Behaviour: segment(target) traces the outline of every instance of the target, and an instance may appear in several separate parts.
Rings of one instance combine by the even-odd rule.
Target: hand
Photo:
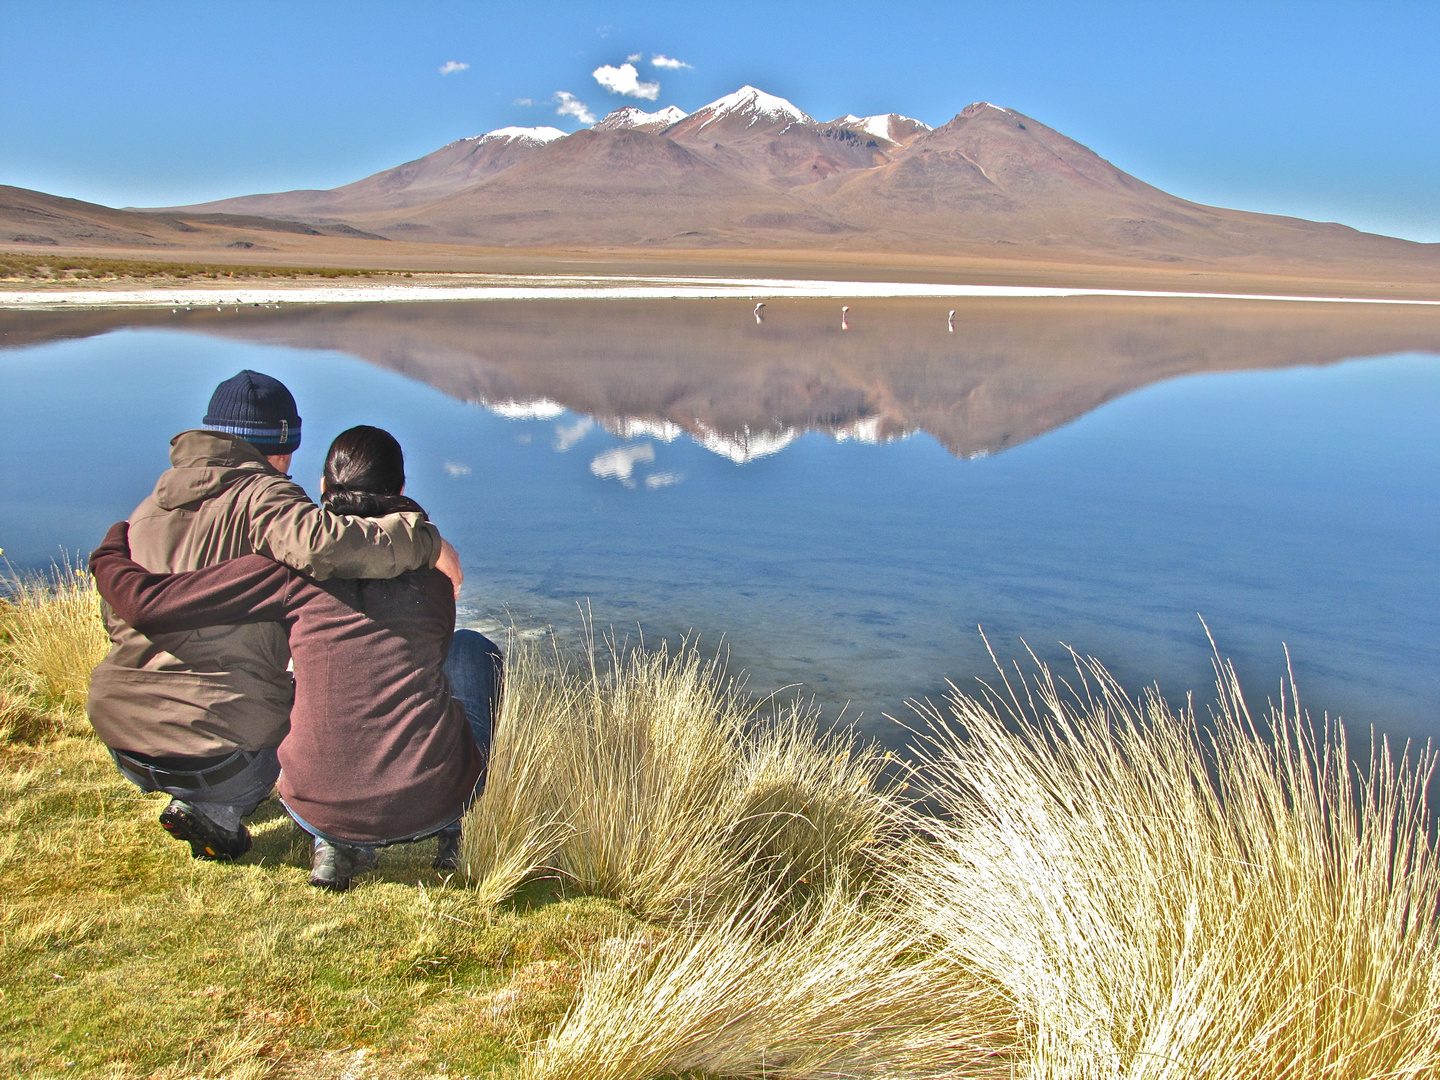
[[[464,578],[464,573],[457,552],[450,543],[442,538],[440,554],[435,567],[452,580],[456,600],[459,598]]]

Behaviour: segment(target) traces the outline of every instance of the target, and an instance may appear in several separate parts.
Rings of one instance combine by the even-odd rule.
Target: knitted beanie
[[[203,421],[205,429],[233,434],[247,441],[268,456],[276,456],[294,452],[301,444],[301,421],[292,395],[281,382],[269,376],[249,370],[242,370],[239,374],[223,382],[216,388]]]

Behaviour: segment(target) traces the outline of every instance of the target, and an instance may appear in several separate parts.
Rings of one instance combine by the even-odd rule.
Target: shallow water
[[[866,300],[841,328],[837,302],[770,302],[762,324],[736,302],[640,301],[419,304],[143,312],[0,313],[0,450],[0,545],[16,566],[41,566],[61,550],[87,550],[151,488],[174,432],[197,425],[214,384],[246,366],[280,377],[296,394],[306,426],[294,473],[314,493],[325,446],[344,427],[365,421],[393,430],[406,448],[410,490],[462,552],[468,576],[463,618],[484,626],[503,619],[575,632],[577,603],[589,603],[597,624],[658,637],[695,630],[709,646],[723,642],[756,691],[793,686],[883,735],[905,702],[993,672],[979,626],[1000,658],[1063,657],[1059,642],[1103,658],[1131,687],[1157,680],[1168,695],[1208,694],[1210,648],[1198,612],[1259,701],[1279,687],[1288,644],[1305,704],[1398,734],[1439,734],[1440,657],[1440,314],[1410,310],[1315,311],[1317,305],[1097,300],[985,301],[962,305],[949,332],[944,303]]]

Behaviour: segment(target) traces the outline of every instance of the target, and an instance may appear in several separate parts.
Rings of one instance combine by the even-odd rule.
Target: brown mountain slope
[[[246,215],[179,211],[170,213],[126,211],[25,189],[0,185],[0,244],[34,247],[212,250],[226,247],[267,250],[258,240],[277,235],[385,239],[341,222],[314,224]]]
[[[435,201],[474,184],[529,157],[547,143],[543,138],[496,134],[454,141],[428,155],[334,189],[294,191],[244,196],[178,208],[160,208],[160,212],[195,211],[269,215],[292,218],[338,217],[407,207]],[[536,129],[551,132],[557,137],[563,134],[554,129]]]
[[[683,246],[720,242],[751,243],[760,235],[788,237],[838,233],[848,227],[824,211],[793,202],[753,180],[720,167],[664,136],[635,130],[584,130],[542,148],[524,161],[469,189],[423,207],[357,218],[365,228],[409,239],[444,241],[452,238],[493,245],[624,246],[670,242]]]

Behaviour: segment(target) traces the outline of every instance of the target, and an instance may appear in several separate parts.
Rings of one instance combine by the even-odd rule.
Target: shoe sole
[[[235,852],[221,849],[192,814],[177,808],[173,804],[160,813],[159,823],[174,838],[190,844],[192,857],[214,861],[231,861],[245,854],[250,848],[250,843],[246,842],[242,850]],[[249,840],[248,836],[244,836],[245,841]]]

